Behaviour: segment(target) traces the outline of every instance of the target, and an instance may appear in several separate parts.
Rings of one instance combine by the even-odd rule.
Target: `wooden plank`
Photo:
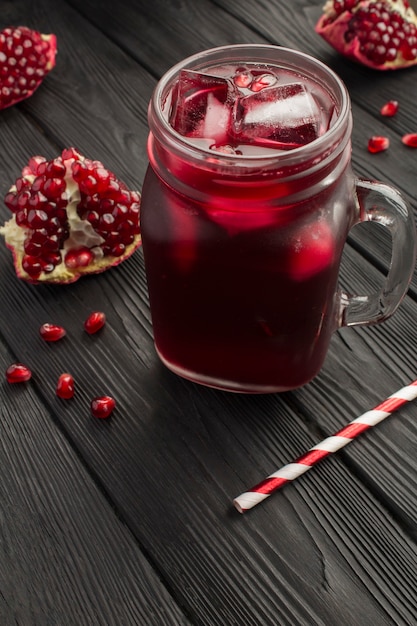
[[[173,65],[190,55],[212,47],[247,41],[265,42],[264,38],[254,33],[252,29],[230,15],[226,7],[222,8],[207,0],[200,0],[196,2],[189,0],[167,2],[159,0],[151,4],[143,0],[133,3],[128,0],[120,0],[117,5],[117,9],[109,2],[101,3],[99,12],[94,0],[83,2],[79,0],[67,0],[67,2],[85,16],[112,40],[158,78]]]
[[[22,386],[0,385],[0,464],[1,468],[0,495],[1,506],[0,619],[1,624],[59,624],[63,626],[77,624],[132,624],[137,623],[174,625],[190,623],[169,594],[114,508],[86,470],[59,427],[38,396],[37,387],[41,382],[35,368],[33,381]],[[14,359],[1,340],[0,368],[3,372]]]

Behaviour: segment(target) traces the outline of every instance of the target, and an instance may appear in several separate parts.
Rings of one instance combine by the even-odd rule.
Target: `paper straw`
[[[233,504],[241,514],[252,508],[264,500],[287,483],[296,479],[322,460],[345,446],[365,431],[379,423],[407,402],[414,400],[417,396],[417,379],[415,381],[397,391],[373,409],[356,418],[332,436],[326,438],[318,444],[311,448],[304,454],[272,474],[248,491],[243,493],[234,499]]]

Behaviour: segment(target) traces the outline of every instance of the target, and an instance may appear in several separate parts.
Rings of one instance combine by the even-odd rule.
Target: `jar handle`
[[[392,251],[390,267],[383,286],[380,291],[366,295],[355,295],[339,290],[339,312],[338,327],[369,324],[381,322],[389,317],[394,313],[407,291],[414,269],[416,257],[416,232],[412,213],[408,205],[399,192],[390,186],[383,183],[358,179],[356,183],[356,190],[360,211],[360,217],[359,222],[375,222],[385,227],[390,231],[392,239]]]

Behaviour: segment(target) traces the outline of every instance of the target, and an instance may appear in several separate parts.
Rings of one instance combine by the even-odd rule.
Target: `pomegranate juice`
[[[141,224],[155,342],[160,357],[170,369],[191,380],[227,390],[254,392],[280,391],[298,387],[314,377],[322,365],[336,321],[335,297],[341,253],[355,210],[346,199],[353,197],[351,176],[344,176],[349,167],[349,151],[344,151],[324,167],[317,167],[312,156],[308,163],[294,160],[285,170],[277,157],[307,145],[326,133],[337,116],[337,103],[318,82],[283,67],[246,63],[206,66],[198,71],[184,70],[165,94],[161,109],[167,123],[181,144],[180,150],[159,140],[151,128],[149,143],[150,166],[144,181]]]

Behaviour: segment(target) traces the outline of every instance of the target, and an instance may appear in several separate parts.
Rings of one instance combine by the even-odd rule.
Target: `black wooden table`
[[[0,367],[3,372],[12,361],[23,361],[33,369],[33,379],[25,385],[0,384],[0,622],[2,626],[177,625],[375,625],[417,624],[417,403],[412,403],[243,517],[232,507],[233,498],[417,377],[417,283],[414,277],[408,294],[395,316],[380,326],[342,330],[335,334],[323,371],[311,384],[291,393],[257,396],[229,394],[191,384],[170,373],[159,362],[154,350],[141,249],[119,267],[67,286],[33,286],[15,277],[8,249],[0,245]],[[31,155],[40,153],[51,159],[69,145],[102,162],[134,189],[140,189],[146,168],[147,104],[159,76],[177,61],[202,49],[230,43],[267,42],[302,49],[332,66],[346,82],[354,103],[353,163],[358,174],[395,184],[417,208],[416,170],[417,152],[401,144],[402,134],[417,131],[417,69],[387,73],[365,69],[340,58],[312,29],[321,7],[301,0],[100,0],[1,0],[0,27],[21,24],[57,35],[59,52],[56,67],[32,98],[0,113],[0,191],[3,196]],[[390,260],[390,242],[379,229],[360,226],[353,231],[346,249],[341,280],[346,288],[360,290],[381,284]],[[95,420],[89,413],[89,399],[102,393],[115,396],[117,408],[111,420]],[[78,389],[72,402],[55,397],[55,380],[61,371],[72,371]],[[53,345],[42,342],[37,331],[44,322],[60,323],[68,330],[65,339]],[[92,309],[106,312],[108,322],[100,335],[90,336],[83,331],[82,323]],[[391,149],[375,156],[367,152],[367,138],[375,133],[390,136]],[[392,97],[401,101],[395,118],[382,118],[378,108]],[[10,215],[2,204],[2,222]]]

